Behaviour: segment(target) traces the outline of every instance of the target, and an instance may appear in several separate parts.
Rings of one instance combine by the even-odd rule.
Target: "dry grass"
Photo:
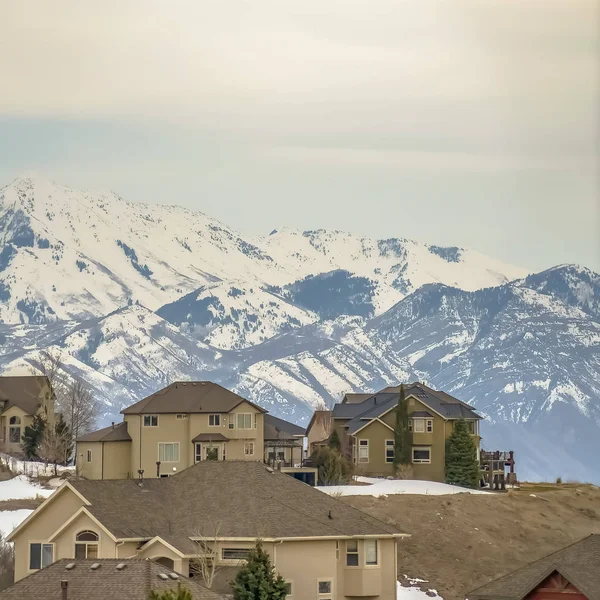
[[[600,533],[600,487],[574,483],[570,484],[525,484],[519,489],[507,494],[435,496],[393,495],[378,499],[366,496],[345,496],[342,500],[359,508],[378,518],[395,525],[413,536],[399,543],[398,574],[428,580],[428,587],[437,589],[445,600],[463,600],[468,591],[592,533]]]

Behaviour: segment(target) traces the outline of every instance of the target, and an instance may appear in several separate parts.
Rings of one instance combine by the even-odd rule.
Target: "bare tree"
[[[190,571],[192,575],[201,577],[206,587],[211,589],[217,574],[222,567],[218,563],[218,557],[220,549],[220,532],[222,525],[221,521],[217,522],[208,521],[203,525],[202,529],[191,536],[194,540],[198,550],[194,559],[190,560]]]
[[[92,391],[81,377],[70,375],[65,368],[65,364],[60,349],[42,350],[35,372],[47,377],[53,391],[55,412],[62,414],[71,435],[71,447],[80,436],[94,429],[99,410],[99,405],[93,395]]]
[[[61,427],[55,426],[53,427],[46,427],[38,446],[38,454],[45,461],[54,465],[54,475],[57,476],[57,463],[64,463],[69,454],[72,443],[71,433],[67,427]]]

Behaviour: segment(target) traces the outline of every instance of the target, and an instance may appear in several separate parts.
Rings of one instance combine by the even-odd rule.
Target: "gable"
[[[373,420],[364,422],[363,428],[355,432],[355,436],[360,439],[376,438],[386,439],[393,438],[393,427],[382,421],[374,418]]]
[[[565,576],[556,570],[546,578],[533,590],[526,596],[525,600],[561,600],[561,598],[575,600],[588,600]]]

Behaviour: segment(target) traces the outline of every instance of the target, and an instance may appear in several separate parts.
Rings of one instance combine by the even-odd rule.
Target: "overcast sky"
[[[336,228],[377,237],[407,237],[438,244],[470,247],[536,271],[563,262],[578,262],[600,271],[599,77],[600,69],[599,0],[476,0],[472,2],[415,0],[189,0],[18,1],[0,3],[0,185],[29,170],[71,185],[114,190],[130,200],[180,204],[200,210],[248,234],[261,234],[283,225],[299,229]]]

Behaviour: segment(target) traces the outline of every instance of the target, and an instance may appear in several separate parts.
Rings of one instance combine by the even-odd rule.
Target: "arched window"
[[[9,418],[9,443],[19,443],[21,440],[21,418],[17,416],[14,416]]]
[[[75,559],[85,559],[87,558],[92,559],[98,558],[98,547],[99,535],[92,531],[87,530],[81,532],[76,535],[75,552]]]

